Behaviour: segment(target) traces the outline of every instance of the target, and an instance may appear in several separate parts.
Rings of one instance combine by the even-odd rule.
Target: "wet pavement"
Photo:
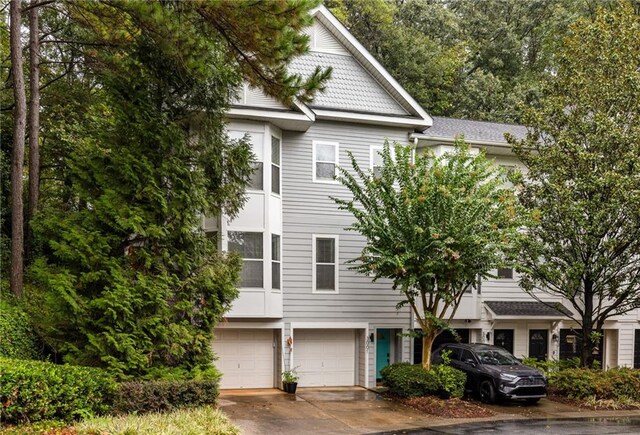
[[[299,388],[295,396],[275,389],[253,390],[227,390],[222,392],[219,402],[221,408],[242,431],[243,435],[272,434],[286,435],[363,434],[497,434],[548,434],[577,435],[640,434],[640,411],[588,411],[544,399],[536,405],[530,406],[515,402],[493,405],[484,405],[496,412],[494,417],[470,419],[454,419],[435,417],[407,407],[364,388],[356,387],[338,388]]]
[[[521,435],[555,434],[570,435],[604,435],[615,434],[620,435],[624,434],[635,435],[640,434],[640,417],[613,417],[607,418],[565,419],[519,420],[475,423],[434,428],[424,428],[411,431],[391,432],[383,432],[379,434],[401,434],[414,435],[423,434],[427,435],[434,434],[454,434],[458,435],[469,434],[498,434]]]

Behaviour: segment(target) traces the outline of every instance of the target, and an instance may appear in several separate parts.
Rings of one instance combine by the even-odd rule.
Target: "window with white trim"
[[[382,173],[383,165],[384,166],[382,153],[385,147],[381,146],[371,146],[370,151],[370,168],[372,172],[375,177],[380,177]]]
[[[338,163],[339,147],[339,143],[323,142],[313,141],[313,180],[321,182],[335,182],[336,170]]]
[[[497,271],[497,275],[499,279],[513,279],[513,268],[498,268]]]
[[[263,267],[263,234],[260,232],[250,232],[228,231],[228,250],[239,254],[243,260],[243,265],[241,277],[240,287],[245,288],[264,288]]]
[[[281,142],[279,138],[272,136],[271,139],[271,158],[272,162],[271,167],[271,192],[276,194],[280,194],[280,179],[281,157]]]
[[[338,292],[338,236],[319,236],[313,236],[313,292]]]
[[[271,239],[271,250],[272,260],[271,265],[272,279],[271,289],[281,289],[281,239],[280,235],[272,234]]]

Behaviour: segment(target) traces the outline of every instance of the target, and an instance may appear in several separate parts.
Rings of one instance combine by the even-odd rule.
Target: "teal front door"
[[[382,369],[390,364],[390,354],[391,334],[391,330],[387,329],[377,329],[376,334],[376,378],[379,379],[381,378],[380,371]]]

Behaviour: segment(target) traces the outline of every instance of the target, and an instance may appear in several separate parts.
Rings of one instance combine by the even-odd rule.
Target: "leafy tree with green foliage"
[[[216,246],[200,229],[201,215],[235,215],[245,202],[245,187],[251,175],[253,157],[247,140],[231,141],[224,134],[224,113],[243,79],[285,102],[308,99],[321,88],[330,71],[317,71],[308,79],[286,73],[289,60],[307,49],[308,39],[300,31],[311,22],[308,12],[317,1],[223,2],[205,0],[191,2],[171,1],[61,2],[41,17],[45,26],[56,19],[63,22],[65,40],[72,41],[62,49],[82,54],[67,76],[53,87],[57,101],[43,94],[43,104],[52,105],[43,116],[43,138],[53,142],[45,151],[48,167],[41,206],[33,220],[34,238],[42,247],[28,270],[27,305],[43,340],[67,363],[104,367],[120,378],[141,377],[187,378],[211,375],[211,343],[213,329],[236,296],[241,264],[239,257],[216,252]],[[62,108],[66,100],[59,90],[72,90],[72,114]],[[48,114],[63,113],[61,123]]]
[[[360,256],[349,261],[353,269],[376,280],[387,277],[404,298],[396,308],[409,305],[422,329],[423,349],[422,365],[428,369],[433,341],[443,331],[454,316],[464,294],[477,284],[479,279],[490,276],[490,271],[505,263],[506,254],[510,252],[516,240],[521,219],[513,189],[508,187],[503,170],[495,165],[481,153],[476,156],[462,140],[458,140],[453,151],[436,158],[429,152],[417,154],[414,160],[412,147],[396,145],[394,153],[387,143],[382,153],[384,166],[380,176],[364,171],[351,154],[352,173],[341,167],[338,179],[353,195],[352,199],[334,198],[340,210],[346,210],[354,216],[355,222],[347,229],[361,234],[368,240]]]
[[[556,61],[557,70],[539,106],[528,109],[526,121],[532,128],[525,141],[510,140],[516,153],[529,170],[519,183],[521,204],[533,212],[534,218],[520,247],[521,286],[537,299],[546,294],[562,298],[572,306],[581,342],[581,364],[591,366],[601,330],[609,318],[640,308],[640,18],[625,1],[613,9],[600,9],[594,21],[581,20],[572,25]]]

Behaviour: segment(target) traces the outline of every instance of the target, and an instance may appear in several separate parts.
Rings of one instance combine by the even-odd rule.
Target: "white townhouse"
[[[373,170],[381,162],[378,153],[386,140],[444,152],[461,132],[472,146],[484,149],[502,165],[518,165],[502,135],[507,131],[522,136],[524,127],[430,117],[323,5],[311,12],[315,21],[307,30],[310,37],[310,52],[294,60],[293,71],[309,75],[317,66],[334,68],[326,89],[307,105],[296,101],[290,108],[246,85],[228,112],[230,137],[249,135],[258,164],[248,191],[248,203],[233,221],[224,216],[203,220],[204,229],[217,239],[220,250],[238,252],[244,260],[239,296],[225,320],[216,327],[213,348],[218,357],[216,364],[222,373],[221,388],[278,388],[281,371],[295,367],[300,377],[299,386],[375,386],[381,368],[395,361],[420,362],[420,342],[398,335],[415,327],[408,309],[394,309],[401,296],[386,282],[375,282],[348,269],[344,262],[358,256],[365,242],[361,236],[344,230],[352,223],[352,216],[338,210],[330,196],[345,197],[350,193],[333,179],[338,165],[350,167],[347,151]],[[520,290],[512,270],[499,270],[499,279],[483,282],[480,288],[466,295],[453,324],[464,341],[497,343],[513,350],[517,356],[530,355],[545,358],[568,356],[576,349],[566,316],[537,302]],[[631,365],[640,363],[640,313],[633,313],[606,326],[602,353],[607,366]]]

